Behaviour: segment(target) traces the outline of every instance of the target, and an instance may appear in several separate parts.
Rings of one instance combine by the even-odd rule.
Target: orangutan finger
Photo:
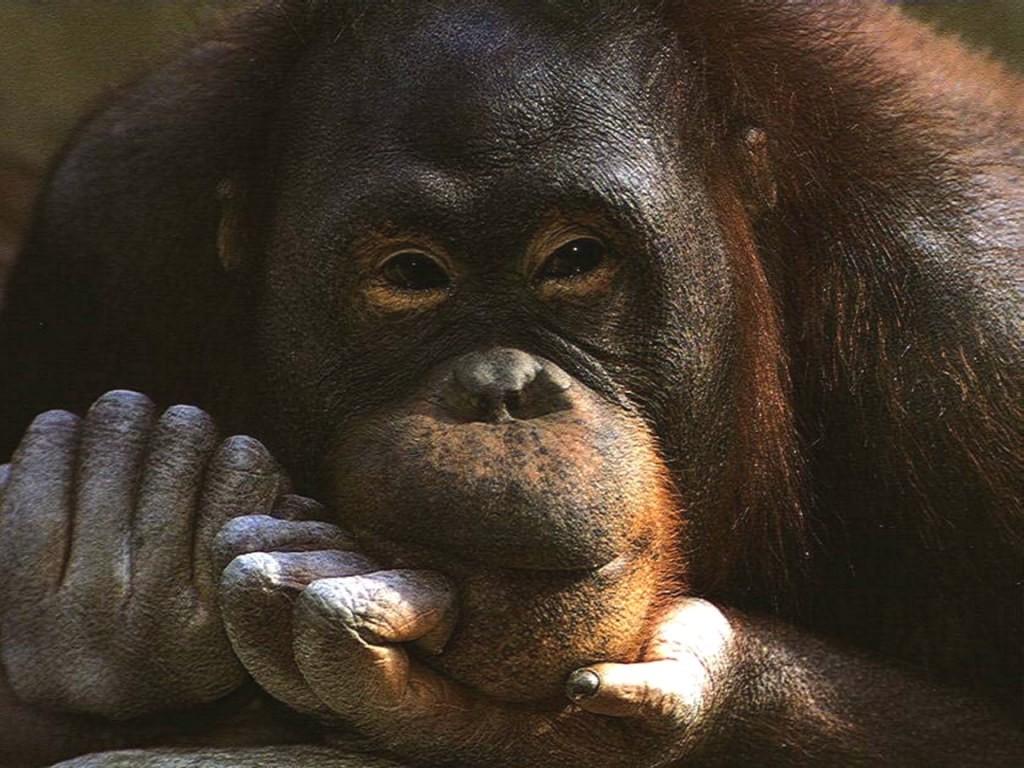
[[[312,582],[327,576],[345,576],[369,571],[376,567],[368,558],[355,553],[335,551],[281,552],[243,554],[235,558],[224,571],[220,585],[220,605],[226,631],[236,654],[251,676],[271,695],[298,710],[326,715],[326,709],[306,684],[295,663],[292,651],[293,630],[292,625],[293,606],[300,593]]]
[[[457,687],[411,659],[401,644],[414,642],[435,653],[443,647],[454,621],[454,591],[448,580],[436,573],[414,571],[386,571],[346,578],[323,579],[309,586],[296,603],[295,634],[295,658],[305,678],[317,695],[335,712],[362,725],[371,727],[386,712],[393,726],[396,717],[409,722],[437,717],[439,711],[456,704],[460,698]]]
[[[705,696],[709,679],[706,670],[694,657],[684,660],[664,660],[631,664],[602,663],[593,665],[576,671],[569,676],[566,686],[566,696],[585,711],[610,717],[639,719],[647,727],[655,731],[669,731],[683,728],[691,723]]]

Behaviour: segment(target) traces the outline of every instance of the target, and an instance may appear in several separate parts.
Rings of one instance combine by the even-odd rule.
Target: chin
[[[681,510],[653,438],[642,420],[569,377],[548,360],[500,350],[482,358],[487,376],[492,376],[498,361],[536,378],[515,397],[504,397],[497,408],[482,406],[459,382],[485,380],[480,356],[471,356],[440,370],[411,401],[383,412],[362,414],[337,435],[327,473],[334,507],[365,550],[387,567],[436,570],[454,579],[459,592],[459,616],[445,648],[425,661],[451,677],[494,698],[517,702],[559,698],[566,676],[579,667],[602,660],[633,660],[640,652],[664,594],[678,588],[683,578],[677,553]]]

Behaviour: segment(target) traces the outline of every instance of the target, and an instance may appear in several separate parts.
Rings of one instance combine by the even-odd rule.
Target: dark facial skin
[[[665,402],[693,418],[693,434],[700,434],[704,393],[721,374],[729,316],[711,307],[731,300],[722,244],[713,226],[694,156],[680,151],[682,108],[667,111],[660,96],[670,60],[654,35],[574,39],[540,26],[525,30],[496,10],[403,15],[400,25],[370,13],[354,46],[315,45],[297,72],[266,275],[265,350],[269,370],[285,374],[271,383],[288,426],[327,436],[327,444],[288,437],[281,442],[311,451],[328,496],[373,552],[386,551],[402,565],[440,566],[465,578],[465,639],[451,650],[504,647],[522,687],[495,679],[488,686],[504,697],[552,694],[572,665],[610,652],[634,653],[673,538],[663,514],[671,494],[649,425],[666,422]],[[564,407],[538,417],[498,423],[470,418],[442,401],[454,359],[498,347],[526,351],[567,378]],[[599,262],[577,277],[548,277],[553,252],[581,237],[601,241]],[[389,282],[387,260],[403,251],[421,254],[438,286],[412,290]],[[569,618],[581,629],[611,605],[626,619],[577,648],[567,637]],[[667,325],[683,331],[669,338],[639,330]],[[624,58],[605,55],[620,46],[647,51]],[[521,569],[575,572],[537,578]],[[503,624],[509,620],[524,629],[521,641]],[[543,623],[544,637],[528,637],[528,628]],[[654,399],[636,401],[635,391],[655,393]],[[474,663],[457,666],[472,679]]]
[[[644,46],[643,30],[631,29],[628,39],[565,40],[531,25],[528,34],[492,9],[487,17],[465,13],[460,26],[448,10],[437,18],[368,14],[355,46],[314,45],[295,76],[275,205],[267,271],[264,339],[270,356],[287,355],[296,377],[272,383],[297,430],[319,435],[325,418],[345,429],[351,402],[368,411],[405,398],[446,357],[494,345],[522,347],[549,358],[610,403],[630,405],[654,424],[666,422],[665,402],[687,414],[697,432],[706,394],[717,380],[730,319],[718,309],[732,302],[724,251],[702,183],[694,147],[686,148],[683,107],[666,111],[660,81],[672,72],[658,39],[650,39],[648,55],[608,60],[611,45]],[[431,253],[453,274],[446,300],[374,300],[374,261],[406,246]],[[595,287],[538,286],[537,271],[563,227],[606,240],[618,273]],[[516,37],[498,57],[482,41],[495,39],[495,25]],[[646,402],[629,402],[632,392],[649,392]],[[323,445],[308,445],[307,456],[317,456]]]

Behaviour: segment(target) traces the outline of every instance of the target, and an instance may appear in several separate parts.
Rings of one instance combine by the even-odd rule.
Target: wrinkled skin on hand
[[[240,685],[246,677],[225,636],[216,604],[218,571],[207,555],[212,539],[228,519],[241,514],[269,514],[288,482],[263,445],[249,437],[220,438],[210,416],[196,408],[177,405],[160,414],[146,397],[130,392],[111,392],[99,399],[82,419],[62,410],[39,415],[26,434],[5,475],[0,516],[0,594],[3,670],[13,693],[26,704],[52,711],[89,714],[117,721],[213,702]]]
[[[658,764],[682,754],[687,747],[686,734],[712,704],[714,684],[724,677],[733,635],[728,619],[707,601],[678,599],[660,619],[642,658],[635,663],[600,663],[575,671],[567,678],[565,696],[527,709],[498,701],[436,672],[428,662],[442,654],[459,616],[459,596],[453,581],[432,571],[386,569],[353,550],[344,532],[322,523],[291,523],[264,517],[242,517],[230,522],[214,545],[221,560],[261,539],[266,551],[238,556],[226,568],[221,583],[221,602],[233,646],[251,674],[269,692],[298,710],[353,724],[385,749],[434,761],[496,765],[568,765],[621,766],[625,755],[642,758],[641,764]],[[342,549],[313,551],[317,539]]]

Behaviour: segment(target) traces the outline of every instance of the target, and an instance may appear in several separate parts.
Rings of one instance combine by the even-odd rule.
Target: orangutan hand
[[[177,405],[159,414],[151,400],[134,392],[112,391],[99,398],[83,419],[64,411],[45,412],[31,424],[9,468],[0,471],[0,627],[3,672],[18,703],[56,712],[97,715],[114,721],[204,704],[220,698],[243,683],[245,675],[226,638],[216,604],[220,570],[212,568],[207,552],[214,536],[234,515],[270,514],[288,482],[267,450],[255,439],[239,436],[221,440],[211,418],[197,408]]]
[[[568,678],[566,695],[582,709],[593,714],[634,721],[653,732],[681,733],[698,721],[712,702],[710,696],[716,689],[715,682],[724,675],[734,632],[726,616],[709,602],[699,599],[680,599],[662,619],[642,661],[634,663],[600,663],[576,671]]]
[[[444,579],[427,572],[392,571],[316,582],[303,593],[296,606],[294,647],[297,664],[310,688],[333,712],[357,726],[384,748],[406,756],[428,755],[433,760],[455,759],[457,764],[499,766],[627,768],[661,765],[687,754],[693,747],[702,720],[711,707],[719,678],[725,675],[732,635],[728,619],[710,603],[695,599],[681,600],[663,617],[644,657],[636,663],[599,663],[569,674],[566,687],[568,701],[532,712],[494,701],[440,675],[417,658],[425,648],[438,653],[455,615],[454,592]],[[417,652],[409,653],[408,643],[416,643]]]
[[[410,570],[379,570],[366,558],[351,551],[304,553],[266,553],[241,556],[229,565],[222,581],[222,602],[229,634],[237,652],[253,676],[271,692],[297,708],[356,726],[377,748],[422,759],[494,766],[653,766],[686,754],[695,726],[712,702],[715,684],[728,659],[731,640],[730,623],[718,609],[701,599],[680,600],[662,619],[644,657],[636,663],[600,663],[567,675],[567,699],[530,709],[496,701],[431,669],[424,659],[441,652],[457,617],[457,597],[453,583],[438,573]],[[289,527],[297,540],[305,535],[297,523],[274,523],[280,542],[287,543]],[[291,627],[282,626],[291,613]]]

